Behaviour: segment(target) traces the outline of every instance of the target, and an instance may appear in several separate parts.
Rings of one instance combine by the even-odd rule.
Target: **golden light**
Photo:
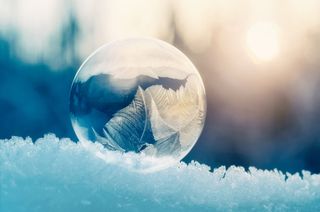
[[[250,28],[247,33],[246,40],[247,46],[250,52],[254,57],[256,59],[262,61],[268,61],[274,58],[278,55],[279,51],[279,40],[278,27],[272,23],[266,22],[259,22],[250,27]]]

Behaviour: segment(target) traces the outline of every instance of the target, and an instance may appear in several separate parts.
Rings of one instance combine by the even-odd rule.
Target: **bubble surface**
[[[141,164],[134,168],[145,170],[163,168],[181,160],[193,147],[201,133],[204,123],[206,112],[206,99],[203,83],[197,70],[189,59],[181,52],[171,45],[160,40],[145,38],[131,38],[112,42],[101,47],[92,54],[80,67],[73,81],[70,96],[70,114],[73,127],[77,136],[82,143],[93,142],[100,142],[106,149],[122,152],[138,153],[141,157]]]

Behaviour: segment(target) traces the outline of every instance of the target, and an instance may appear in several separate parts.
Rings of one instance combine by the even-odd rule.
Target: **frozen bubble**
[[[70,111],[72,124],[77,136],[82,143],[88,146],[88,142],[99,142],[107,149],[116,151],[137,153],[142,156],[141,163],[136,164],[135,170],[151,171],[167,167],[180,160],[189,152],[196,142],[203,128],[206,112],[205,90],[200,76],[197,70],[188,58],[181,52],[171,45],[160,40],[143,38],[132,38],[130,39],[119,40],[103,46],[93,53],[81,66],[73,82],[70,97]]]

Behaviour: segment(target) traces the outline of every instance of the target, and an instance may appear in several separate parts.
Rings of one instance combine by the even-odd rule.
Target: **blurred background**
[[[205,128],[198,142],[184,161],[196,160],[214,167],[222,165],[240,165],[294,172],[305,169],[320,173],[320,0],[286,0],[282,1],[268,0],[249,1],[197,0],[105,0],[0,0],[0,138],[9,138],[14,135],[37,139],[50,131],[60,137],[69,137],[76,140],[69,118],[68,107],[68,96],[72,80],[80,64],[90,53],[103,44],[112,40],[132,36],[151,36],[167,41],[183,51],[194,63],[203,78],[207,93],[208,109]]]

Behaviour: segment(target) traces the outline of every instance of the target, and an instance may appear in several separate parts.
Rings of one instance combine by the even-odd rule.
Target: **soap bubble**
[[[160,40],[144,38],[131,38],[112,42],[99,48],[82,64],[75,77],[72,86],[70,96],[70,114],[73,127],[77,136],[82,143],[87,145],[91,142],[99,142],[107,149],[130,154],[136,154],[136,161],[129,161],[128,164],[138,170],[155,170],[167,167],[180,160],[189,152],[196,142],[203,128],[206,112],[206,102],[204,86],[197,70],[188,58],[181,52],[171,45]]]

